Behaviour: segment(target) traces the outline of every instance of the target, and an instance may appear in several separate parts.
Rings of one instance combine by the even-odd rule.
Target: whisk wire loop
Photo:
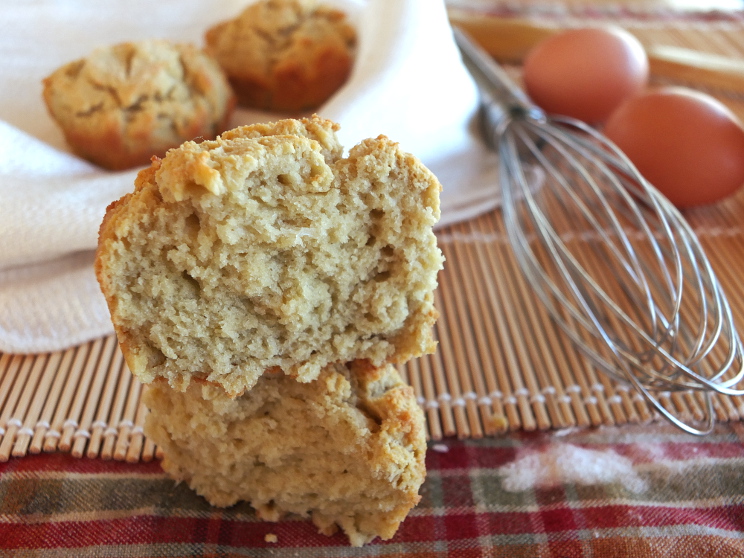
[[[612,251],[615,261],[621,263],[620,270],[628,274],[632,284],[638,286],[644,295],[650,310],[654,311],[651,294],[638,260],[623,229],[619,225],[605,198],[598,197],[602,207],[589,207],[564,176],[544,155],[541,151],[536,151],[534,142],[530,142],[530,150],[538,162],[542,164],[550,176],[561,189],[563,195],[556,196],[558,203],[565,207],[563,198],[567,196],[579,211],[581,215],[597,232],[602,242],[602,246]],[[599,189],[585,167],[581,165],[561,141],[555,141],[560,138],[547,136],[547,141],[552,141],[559,155],[564,157],[569,169],[577,173],[597,193]],[[606,304],[614,304],[612,299],[607,298],[599,287],[571,255],[563,243],[558,243],[563,258],[571,262],[572,270],[587,278],[587,282]],[[600,215],[607,216],[611,222],[610,226],[619,232],[615,236],[617,243],[607,234],[607,228],[597,220]],[[557,241],[555,230],[551,228],[547,219],[541,219],[540,234],[553,235],[553,241]],[[612,308],[626,320],[630,321],[621,309],[616,307]],[[520,133],[523,141],[527,141],[524,133]]]
[[[701,244],[682,214],[641,176],[625,155],[599,132],[585,123],[564,117],[549,116],[533,105],[494,61],[457,28],[454,33],[464,59],[482,92],[481,121],[486,142],[499,152],[504,224],[519,267],[551,317],[592,364],[619,382],[629,383],[659,414],[688,433],[703,434],[712,430],[715,418],[711,394],[744,395],[739,383],[744,379],[744,352],[729,304]],[[700,392],[705,403],[705,418],[699,426],[664,404],[666,394],[679,391]]]
[[[618,279],[627,296],[634,301],[633,309],[645,308],[648,313],[648,322],[652,328],[651,337],[658,340],[665,338],[674,322],[663,318],[665,314],[657,305],[653,297],[649,283],[649,277],[659,281],[659,274],[649,274],[643,259],[639,258],[632,245],[626,226],[621,225],[617,208],[626,208],[625,219],[633,224],[648,241],[648,249],[652,250],[657,260],[661,259],[660,243],[628,193],[620,187],[617,176],[598,158],[591,159],[583,150],[580,135],[568,133],[561,128],[552,130],[558,154],[569,162],[569,174],[575,177],[572,184],[581,182],[590,188],[589,192],[577,192],[575,188],[563,186],[563,190],[570,195],[570,199],[594,232],[600,236],[597,246],[611,251],[606,262],[613,265],[611,271],[619,274],[624,273],[628,276],[626,281]],[[673,307],[670,311],[672,317],[678,316],[681,303],[681,291],[674,287],[681,282],[682,265],[675,243],[670,245],[673,250],[671,259],[675,277],[671,276],[670,269],[665,266],[658,268],[668,290],[673,296]],[[602,303],[611,305],[613,310],[629,327],[634,321],[608,297],[602,296]],[[606,179],[617,196],[612,197],[603,194],[599,179]],[[606,223],[598,223],[598,216],[606,216]],[[591,161],[595,166],[591,173],[586,161]],[[570,209],[562,202],[565,212]],[[593,203],[588,208],[587,198]],[[568,181],[562,178],[560,183],[564,184]],[[583,156],[581,160],[572,153]],[[662,331],[657,329],[661,321]],[[579,130],[584,131],[583,125]]]
[[[591,308],[582,308],[578,316],[575,311],[573,317],[582,321],[584,316],[600,316],[607,305],[627,326],[632,326],[634,322],[630,316],[608,296],[601,287],[577,260],[560,237],[546,215],[537,205],[531,192],[528,190],[522,193],[529,207],[526,213],[531,218],[535,233],[545,243],[560,273],[562,281],[569,285],[575,302],[580,305],[586,305],[596,297],[601,305],[594,304]],[[633,268],[631,275],[634,282],[641,285],[645,303],[651,313],[656,313],[650,290],[640,269],[640,264],[623,230],[618,227],[619,237],[623,239],[623,254],[619,251],[612,240],[596,220],[592,208],[588,208],[570,187],[564,177],[543,157],[542,151],[533,152],[551,177],[561,184],[561,188],[576,205],[583,216],[587,218],[600,234],[601,246],[612,248],[614,257],[623,263],[622,268],[627,269]],[[560,287],[548,279],[546,275],[540,272],[541,266],[534,257],[528,263],[533,274],[556,296],[561,297]],[[525,230],[525,225],[512,227],[514,219],[508,219],[511,233],[517,238],[525,253],[533,254],[521,233]],[[514,207],[512,198],[504,203],[505,213]],[[561,152],[572,164],[576,164],[570,154]],[[527,141],[524,133],[516,132],[523,141]],[[556,201],[566,207],[561,195]],[[530,152],[534,150],[534,143],[531,142]],[[593,292],[591,297],[587,291]]]

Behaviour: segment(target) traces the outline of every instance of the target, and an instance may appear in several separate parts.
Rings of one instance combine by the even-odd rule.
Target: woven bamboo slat
[[[579,428],[609,424],[642,423],[659,419],[643,400],[625,386],[615,383],[588,365],[548,317],[520,275],[505,234],[499,210],[439,231],[437,239],[447,259],[435,300],[441,315],[434,332],[440,344],[437,353],[400,366],[404,378],[412,385],[427,418],[429,439],[495,436],[510,430]],[[156,458],[158,450],[142,431],[146,410],[140,403],[141,384],[131,376],[113,336],[56,353],[32,355],[0,354],[0,460],[45,451],[64,451],[73,455],[138,462]],[[733,307],[734,313],[744,328],[744,226],[744,191],[716,205],[688,211],[687,216],[706,248]],[[744,54],[744,25],[711,25],[655,26],[646,22],[630,29],[647,45],[673,45],[741,58]],[[686,416],[701,418],[703,406],[699,394],[677,393],[665,398],[665,404]],[[714,406],[719,421],[737,421],[744,417],[744,398],[715,397]],[[744,119],[744,100],[735,92],[711,91]]]

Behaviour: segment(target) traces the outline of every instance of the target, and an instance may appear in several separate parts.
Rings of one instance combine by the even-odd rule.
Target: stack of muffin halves
[[[110,205],[101,228],[95,269],[130,371],[147,385],[144,398],[149,410],[145,432],[164,450],[163,468],[176,479],[184,481],[216,507],[247,500],[264,520],[278,520],[285,512],[309,516],[322,532],[330,534],[340,526],[355,546],[379,536],[388,540],[417,501],[425,475],[424,418],[410,387],[404,384],[394,365],[433,351],[434,291],[443,261],[432,228],[439,216],[439,181],[414,157],[401,151],[397,144],[382,136],[360,142],[344,158],[335,123],[317,117],[236,128],[211,141],[184,144],[139,173],[133,193]]]

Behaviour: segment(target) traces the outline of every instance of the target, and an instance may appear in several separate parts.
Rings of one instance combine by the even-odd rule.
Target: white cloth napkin
[[[86,0],[11,0],[4,5],[0,19],[0,353],[29,353],[61,350],[113,332],[108,312],[92,271],[92,264],[98,229],[107,204],[132,190],[136,171],[108,173],[70,154],[59,130],[46,112],[41,96],[41,80],[64,63],[87,55],[95,46],[155,37],[202,44],[205,28],[239,13],[248,0],[161,0],[155,3],[145,0],[91,2]],[[341,124],[341,141],[348,148],[365,138],[384,134],[424,161],[443,183],[441,225],[467,219],[498,204],[497,158],[482,145],[474,128],[478,92],[460,61],[450,30],[443,0],[329,0],[349,13],[359,30],[360,42],[355,68],[349,81],[318,113]],[[239,110],[232,121],[234,126],[283,116]]]

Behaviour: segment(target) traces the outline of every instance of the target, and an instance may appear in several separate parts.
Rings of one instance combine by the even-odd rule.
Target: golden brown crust
[[[160,39],[119,44],[97,49],[86,58],[66,64],[43,80],[43,97],[50,114],[61,128],[69,145],[77,155],[109,170],[120,170],[147,164],[153,155],[163,157],[167,151],[187,140],[212,139],[226,128],[236,102],[235,97],[219,65],[209,56],[189,44],[174,44]]]
[[[405,385],[393,366],[375,368],[366,363],[327,366],[315,382],[299,383],[283,375],[263,376],[252,390],[232,401],[213,386],[193,383],[185,393],[172,391],[164,382],[154,382],[145,392],[144,400],[150,409],[145,428],[148,436],[164,450],[163,468],[176,479],[186,482],[215,506],[229,506],[241,500],[249,501],[263,520],[277,521],[287,512],[311,517],[321,532],[331,534],[340,526],[356,547],[376,538],[391,539],[408,513],[420,500],[418,492],[425,478],[425,450],[424,417],[409,386]]]
[[[335,163],[343,154],[343,148],[338,142],[336,135],[340,127],[337,123],[321,118],[316,113],[310,117],[299,119],[286,119],[268,123],[259,123],[248,126],[241,126],[225,132],[219,137],[223,141],[229,141],[241,138],[252,139],[268,136],[285,135],[311,138],[319,143],[324,158],[328,164]]]
[[[205,39],[208,51],[215,56],[225,70],[242,106],[266,110],[295,112],[317,108],[331,96],[347,79],[352,68],[357,34],[342,12],[325,6],[298,0],[262,0],[250,5],[236,18],[216,25],[206,32]]]

